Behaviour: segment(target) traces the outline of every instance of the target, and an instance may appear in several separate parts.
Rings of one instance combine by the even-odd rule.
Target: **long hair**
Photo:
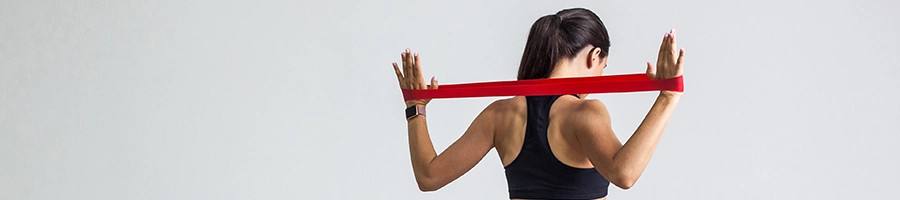
[[[554,14],[544,16],[536,20],[530,30],[519,68],[517,80],[548,78],[559,60],[574,58],[581,49],[589,45],[601,49],[601,57],[607,57],[610,44],[607,31],[603,23],[597,15],[588,9],[580,8],[573,8],[560,11]]]

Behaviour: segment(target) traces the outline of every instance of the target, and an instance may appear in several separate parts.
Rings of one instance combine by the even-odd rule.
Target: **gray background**
[[[338,199],[364,197],[379,199],[502,199],[508,197],[502,167],[494,150],[467,174],[435,193],[418,192],[410,166],[402,99],[390,65],[407,46],[422,54],[425,76],[435,75],[443,84],[514,79],[528,30],[536,18],[569,7],[588,7],[597,13],[609,27],[612,43],[608,74],[641,73],[645,62],[654,60],[662,34],[670,28],[678,29],[678,45],[687,49],[685,84],[688,88],[651,162],[637,184],[627,192],[611,186],[610,199],[890,199],[900,184],[897,142],[900,122],[898,13],[899,1],[666,1],[644,2],[600,1],[462,1],[442,2],[408,1],[339,1],[317,2],[279,1],[49,1],[0,0],[0,199]],[[477,113],[497,97],[433,101],[429,108],[429,127],[438,152],[460,136]],[[605,101],[613,117],[613,128],[623,142],[633,132],[654,100],[655,92],[590,96]]]

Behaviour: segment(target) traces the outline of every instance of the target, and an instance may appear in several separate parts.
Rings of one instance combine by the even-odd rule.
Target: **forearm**
[[[640,125],[635,132],[621,148],[616,153],[613,159],[621,175],[633,182],[639,177],[649,162],[655,150],[663,132],[680,99],[681,94],[669,92],[662,92]]]
[[[411,161],[416,180],[422,185],[422,181],[427,180],[430,176],[429,164],[437,156],[428,132],[426,120],[426,116],[416,116],[408,122],[408,135]]]

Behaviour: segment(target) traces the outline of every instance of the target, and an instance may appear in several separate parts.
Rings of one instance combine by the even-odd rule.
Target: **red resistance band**
[[[682,92],[684,89],[682,76],[668,79],[652,80],[645,74],[626,74],[618,75],[570,78],[535,79],[529,80],[505,81],[440,85],[438,89],[428,90],[419,90],[401,89],[405,100],[424,99],[457,98],[503,96],[538,96],[568,94],[611,93],[669,90],[673,91]]]

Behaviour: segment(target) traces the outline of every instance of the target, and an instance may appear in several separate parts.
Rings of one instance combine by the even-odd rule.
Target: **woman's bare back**
[[[527,118],[527,107],[525,97],[518,96],[513,98],[501,100],[495,102],[497,110],[499,122],[494,137],[494,145],[500,157],[503,166],[507,166],[513,162],[521,150],[524,141]],[[572,112],[582,100],[570,95],[566,95],[559,98],[552,106],[550,112],[550,120],[547,133],[548,141],[553,154],[556,159],[569,166],[577,168],[594,168],[590,161],[577,141],[573,133],[563,133],[560,129],[561,124],[565,124],[566,114]]]

